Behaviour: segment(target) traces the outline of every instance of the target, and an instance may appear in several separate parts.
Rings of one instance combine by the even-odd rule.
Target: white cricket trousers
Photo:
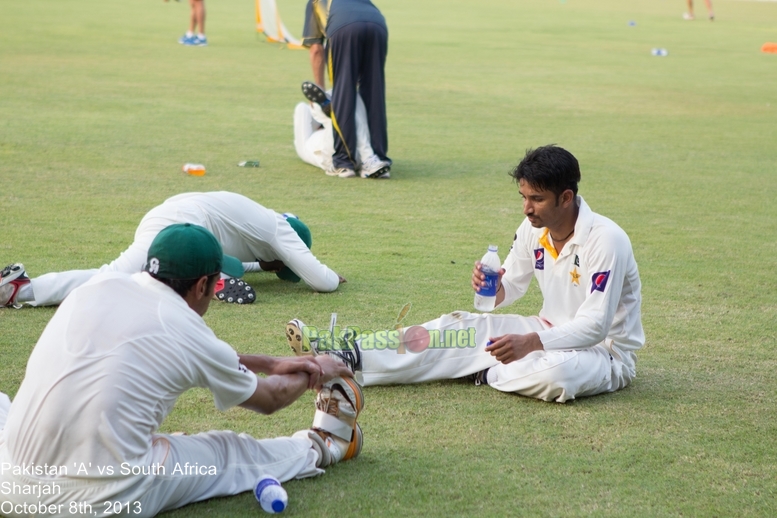
[[[295,107],[294,118],[294,143],[297,154],[304,161],[325,171],[333,169],[332,157],[334,153],[334,145],[332,123],[331,119],[324,114],[318,104],[300,103]],[[355,118],[357,137],[357,146],[356,159],[357,163],[362,163],[375,155],[370,143],[370,136],[365,105],[361,97],[357,95]]]
[[[295,478],[303,478],[323,473],[316,465],[318,456],[308,438],[282,438],[257,440],[247,435],[226,431],[214,431],[191,436],[156,435],[153,442],[154,474],[120,477],[108,482],[94,479],[72,477],[39,482],[57,484],[61,489],[61,495],[4,495],[0,500],[9,502],[1,515],[13,517],[30,516],[16,511],[22,510],[21,505],[61,505],[61,512],[44,514],[52,517],[80,515],[104,517],[112,515],[116,506],[123,505],[122,515],[147,517],[194,502],[215,497],[233,495],[252,490],[261,475],[271,475],[283,482]],[[0,481],[23,486],[36,486],[40,480],[32,477],[6,474]],[[72,502],[88,504],[90,509],[85,506],[73,513]],[[10,462],[4,458],[5,448],[0,444],[0,462]]]
[[[158,233],[174,222],[167,218],[149,218],[150,213],[141,222],[136,232],[134,242],[115,260],[98,269],[76,270],[48,273],[32,279],[30,284],[34,295],[34,300],[25,302],[33,306],[42,306],[59,305],[70,292],[88,281],[97,273],[112,272],[136,273],[141,271],[147,259],[147,254],[151,244]]]
[[[406,352],[402,355],[390,348],[366,350],[362,348],[364,385],[406,384],[464,377],[488,368],[488,384],[493,388],[547,401],[564,402],[575,398],[616,391],[628,385],[635,376],[635,356],[630,352],[600,344],[584,350],[536,351],[519,360],[504,365],[484,350],[490,338],[508,334],[524,334],[547,329],[549,325],[537,317],[472,313],[459,311],[420,325],[430,332],[434,344],[434,336],[454,336],[453,331],[460,331],[467,338],[474,329],[475,343],[470,345],[468,338],[463,339],[464,348],[448,340],[444,347],[429,348],[419,353]],[[365,335],[360,335],[359,342],[365,342]]]

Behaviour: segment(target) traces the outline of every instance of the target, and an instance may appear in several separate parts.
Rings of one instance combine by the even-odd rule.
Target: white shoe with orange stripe
[[[364,397],[360,386],[353,378],[339,377],[327,382],[318,393],[316,400],[316,412],[311,428],[325,440],[333,458],[333,463],[359,456],[362,447],[363,437],[362,431],[356,421],[364,405]]]
[[[323,468],[341,461],[347,460],[357,457],[361,452],[363,441],[363,431],[356,421],[364,405],[363,393],[359,385],[351,378],[341,378],[337,377],[326,383],[318,393],[316,400],[316,411],[311,429],[300,431],[294,434],[295,437],[306,436],[313,442],[313,446],[319,455],[318,467]]]

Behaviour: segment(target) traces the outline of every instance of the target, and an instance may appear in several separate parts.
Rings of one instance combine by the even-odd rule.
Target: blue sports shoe
[[[188,36],[185,34],[178,39],[179,44],[188,45],[193,45],[193,41],[197,38],[193,34],[192,36]]]
[[[194,41],[194,45],[199,46],[207,46],[207,39],[204,35],[200,36],[201,35],[197,35],[193,37]]]

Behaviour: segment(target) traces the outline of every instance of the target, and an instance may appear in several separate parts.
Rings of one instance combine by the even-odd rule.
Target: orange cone
[[[768,42],[763,44],[761,51],[765,53],[773,53],[777,54],[777,43]]]

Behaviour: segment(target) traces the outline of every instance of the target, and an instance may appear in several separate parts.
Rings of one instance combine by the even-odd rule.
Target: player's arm
[[[241,407],[264,414],[270,414],[289,405],[298,399],[307,389],[319,387],[323,384],[338,376],[352,377],[352,373],[343,363],[327,355],[322,355],[317,357],[281,358],[275,358],[265,357],[276,361],[273,368],[277,373],[265,378],[259,378],[253,394],[247,400],[240,404]],[[287,369],[294,369],[303,364],[317,372],[311,373],[304,370],[287,373],[282,372]],[[268,364],[263,361],[263,365]]]
[[[244,408],[263,414],[270,414],[289,405],[298,399],[308,388],[310,381],[310,376],[304,372],[299,372],[292,374],[271,376],[267,378],[259,378],[254,392],[249,399],[238,405]]]
[[[278,260],[268,262],[260,260],[258,262],[261,271],[264,271],[276,273],[282,270],[286,266],[282,261]],[[338,274],[339,283],[341,284],[347,282],[345,278]]]
[[[315,43],[310,46],[309,51],[310,61],[313,74],[314,80],[323,90],[326,90],[325,83],[325,53],[323,45],[320,43]]]
[[[259,374],[271,375],[278,374],[289,374],[297,372],[306,372],[309,374],[316,374],[320,373],[320,366],[315,362],[313,357],[285,357],[281,358],[262,355],[238,355],[240,361],[249,371]]]
[[[489,338],[491,344],[486,347],[485,351],[489,353],[502,363],[507,364],[520,359],[532,352],[545,349],[537,333],[529,333],[527,334],[512,334]]]
[[[316,291],[321,292],[334,292],[344,280],[341,276],[319,261],[289,224],[279,220],[274,248],[281,261],[302,279],[306,284]]]

